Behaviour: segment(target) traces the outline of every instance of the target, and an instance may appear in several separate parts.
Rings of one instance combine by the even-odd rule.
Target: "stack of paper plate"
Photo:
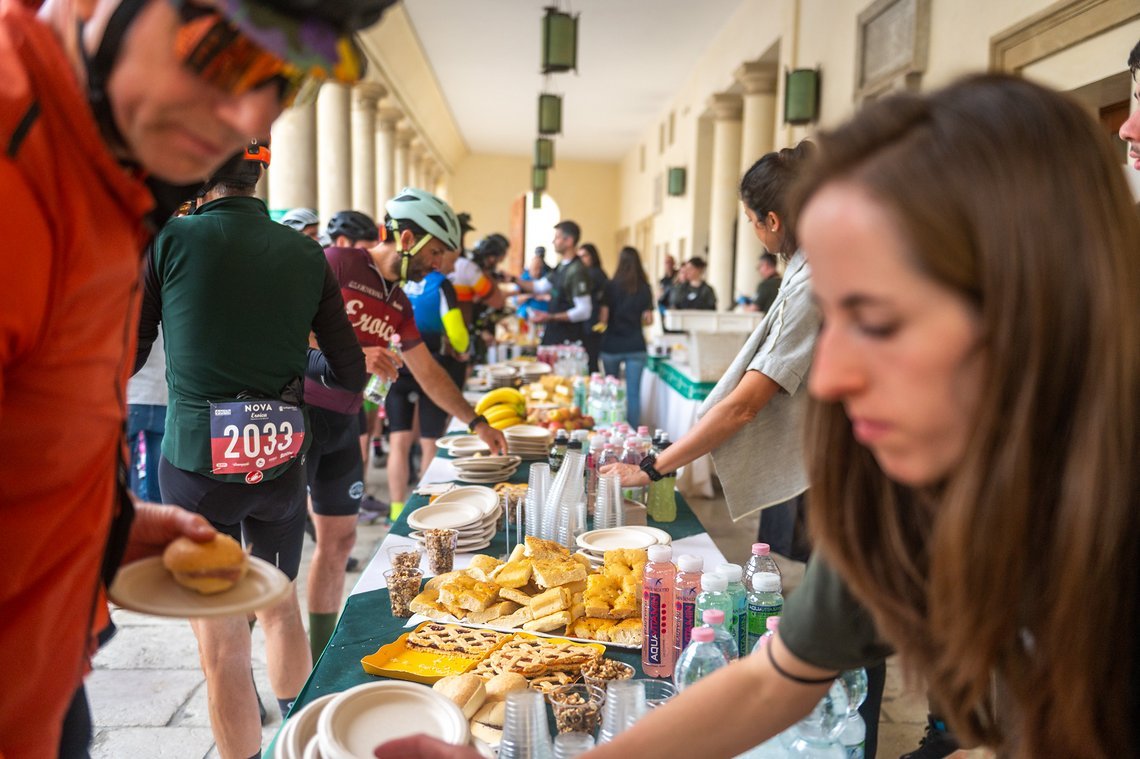
[[[518,370],[512,366],[502,365],[490,365],[485,372],[489,383],[492,388],[511,387],[515,385],[515,380],[518,375]]]
[[[654,527],[630,525],[626,526],[588,531],[578,536],[577,543],[580,549],[577,553],[585,557],[595,564],[603,563],[605,551],[617,549],[645,549],[653,545],[671,545],[671,537],[667,532]]]
[[[409,534],[415,539],[422,538],[422,531],[429,529],[455,529],[458,533],[457,551],[462,552],[472,552],[487,547],[497,530],[497,521],[501,511],[498,495],[489,488],[469,486],[457,488],[439,497],[428,505],[415,510],[408,516],[408,524],[415,530]]]
[[[549,454],[552,437],[551,432],[545,428],[535,425],[516,425],[503,431],[507,441],[509,453],[527,459],[545,459]]]
[[[505,456],[484,456],[456,459],[451,462],[463,481],[479,483],[497,483],[506,481],[515,473],[521,462],[521,458],[515,454]]]
[[[548,363],[536,361],[511,361],[506,364],[518,370],[518,375],[524,384],[529,384],[538,381],[539,377],[552,373],[552,368]]]
[[[276,741],[276,755],[282,759],[305,759],[307,746],[317,737],[319,716],[323,710],[338,694],[334,693],[317,699],[308,704],[296,714],[292,714],[282,727]]]
[[[477,454],[485,454],[490,452],[489,448],[477,435],[454,435],[438,438],[436,444],[438,448],[445,449],[452,456],[456,458],[468,457]]]
[[[422,732],[452,745],[467,745],[470,739],[467,720],[457,705],[428,686],[400,681],[385,681],[357,686],[337,695],[321,712],[318,723],[319,755],[324,759],[358,759],[372,756],[376,747],[388,741]]]

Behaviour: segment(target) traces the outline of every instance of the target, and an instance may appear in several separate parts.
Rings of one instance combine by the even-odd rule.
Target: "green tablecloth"
[[[647,365],[648,369],[658,376],[670,387],[683,397],[690,400],[704,401],[715,386],[716,382],[700,382],[692,379],[664,358],[650,356]]]
[[[333,635],[296,701],[294,710],[298,710],[311,701],[329,693],[340,692],[356,685],[380,679],[364,673],[360,660],[403,634],[407,620],[392,617],[387,589],[379,589],[350,596]],[[677,518],[673,523],[652,523],[670,534],[674,540],[706,532],[681,494],[676,492]],[[427,497],[413,496],[391,530],[396,535],[408,535],[407,514],[428,503]],[[609,647],[607,656],[633,664],[641,676],[640,651]],[[479,552],[493,555],[506,554],[506,541],[501,531],[489,547]],[[527,482],[529,467],[524,462],[511,481]]]

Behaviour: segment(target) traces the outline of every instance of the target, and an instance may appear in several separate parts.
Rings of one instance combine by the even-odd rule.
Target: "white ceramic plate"
[[[242,614],[271,606],[288,594],[291,586],[288,577],[273,565],[255,557],[249,557],[249,571],[232,589],[217,594],[204,595],[179,585],[163,565],[161,555],[136,561],[121,568],[108,593],[110,600],[122,607],[137,612],[159,616],[191,619]]]
[[[339,694],[333,693],[319,698],[311,702],[295,715],[290,716],[283,727],[277,741],[278,751],[283,752],[283,759],[303,759],[306,748],[311,741],[316,737],[319,717],[322,710]]]
[[[423,732],[453,745],[466,745],[470,738],[467,720],[457,705],[427,686],[410,682],[386,681],[357,686],[338,695],[321,713],[319,723],[320,750],[324,759],[355,759],[372,756],[376,747],[391,740]]]
[[[641,531],[632,529],[628,527],[619,527],[591,531],[581,534],[577,539],[577,546],[596,552],[620,548],[635,549],[647,548],[658,543],[656,537]]]
[[[484,514],[477,505],[451,501],[442,501],[442,497],[436,501],[418,509],[411,513],[408,518],[408,523],[412,528],[420,530],[431,529],[458,529],[479,521]]]
[[[493,489],[479,486],[463,486],[452,489],[435,500],[432,505],[444,503],[461,503],[473,505],[479,508],[484,516],[494,512],[499,503],[499,496]]]

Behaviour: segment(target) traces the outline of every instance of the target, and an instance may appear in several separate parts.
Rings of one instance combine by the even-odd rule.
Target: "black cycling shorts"
[[[401,373],[390,389],[385,401],[385,409],[390,432],[398,432],[412,430],[414,425],[415,413],[417,402],[419,406],[420,436],[426,438],[440,438],[445,432],[451,415],[434,403],[410,374]],[[466,364],[449,357],[436,354],[434,356],[458,387],[462,387],[466,373]]]
[[[364,492],[362,455],[360,445],[360,413],[343,414],[310,405],[309,416],[310,447],[306,461],[306,474],[314,513],[324,516],[351,516],[358,513]]]
[[[241,482],[222,482],[206,475],[179,469],[162,456],[159,466],[159,482],[163,502],[176,505],[202,515],[218,530],[246,544],[254,556],[273,564],[292,580],[296,578],[300,564],[306,518],[304,476],[304,467],[301,461],[294,461],[281,476],[252,485]]]

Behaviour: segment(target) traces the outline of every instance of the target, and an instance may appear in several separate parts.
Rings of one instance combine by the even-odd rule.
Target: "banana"
[[[523,420],[517,416],[512,416],[496,422],[491,422],[490,426],[500,431],[519,424],[523,423]]]
[[[511,418],[517,418],[523,416],[514,404],[501,403],[493,406],[483,412],[483,416],[487,419],[489,423],[493,423]]]
[[[475,408],[476,414],[483,414],[488,409],[496,405],[503,403],[507,403],[515,406],[525,406],[525,398],[518,390],[508,387],[498,388],[484,395],[479,401]]]

